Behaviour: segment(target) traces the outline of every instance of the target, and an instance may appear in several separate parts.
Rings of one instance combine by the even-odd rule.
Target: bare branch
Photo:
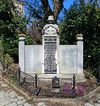
[[[54,2],[54,14],[55,20],[56,20],[59,14],[63,7],[63,4],[64,0],[53,0]]]
[[[48,0],[41,0],[41,4],[42,3],[45,14],[44,19],[48,19],[46,18],[50,15],[53,15],[53,12],[51,8],[50,7]]]

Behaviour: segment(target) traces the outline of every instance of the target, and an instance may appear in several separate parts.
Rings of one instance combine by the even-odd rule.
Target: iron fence
[[[69,80],[70,82],[69,83],[72,84],[72,78],[69,79],[67,78],[59,78],[59,86],[56,88],[53,87],[52,78],[47,78],[41,77],[36,74],[35,74],[32,76],[26,73],[22,72],[19,70],[18,73],[17,77],[19,86],[23,88],[31,94],[29,95],[34,95],[38,96],[39,94],[39,97],[67,97],[70,95],[66,95],[63,91],[63,87],[67,84],[68,84],[68,83],[67,81]]]
[[[56,79],[55,82],[56,84],[59,83],[58,85],[60,86],[56,87],[53,87],[53,78],[46,78],[38,76],[38,74],[35,74],[32,76],[24,72],[20,71],[20,67],[19,69],[13,69],[15,70],[11,73],[13,74],[9,73],[6,75],[9,76],[9,77],[16,85],[17,86],[21,89],[28,93],[30,94],[28,95],[32,95],[36,96],[34,95],[41,97],[41,98],[46,97],[54,97],[58,98],[62,97],[63,98],[70,97],[70,95],[67,95],[63,90],[65,85],[68,85],[68,82],[74,89],[75,87],[75,81],[74,79],[74,84],[72,78],[68,79],[69,78],[59,78],[59,79],[58,83]],[[8,73],[10,71],[9,69]],[[75,92],[72,93],[75,94]],[[67,81],[69,80],[70,82]]]

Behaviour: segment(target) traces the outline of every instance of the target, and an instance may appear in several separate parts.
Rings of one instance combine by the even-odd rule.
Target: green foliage
[[[15,8],[12,0],[1,0],[0,3],[0,37],[2,41],[3,50],[4,54],[8,54],[12,56],[12,58],[13,56],[15,60],[19,58],[17,58],[18,54],[18,34],[20,33],[24,33],[25,35],[26,31],[26,26],[27,22],[26,18],[23,17],[17,13],[16,8]]]
[[[28,28],[32,31],[29,32],[32,38],[34,39],[35,43],[40,44],[42,43],[42,33],[41,33],[43,28],[46,23],[48,23],[47,18],[48,20],[48,16],[53,15],[55,19],[55,21],[57,21],[59,17],[60,12],[61,12],[64,7],[63,5],[64,1],[65,0],[51,0],[52,3],[52,6],[49,2],[50,0],[25,0],[26,12],[27,14],[28,12],[27,16],[30,23],[30,28]]]
[[[35,44],[35,43],[31,37],[30,33],[29,35],[28,33],[25,37],[25,41],[26,45],[30,45]]]
[[[60,32],[61,38],[61,44],[71,44],[76,42],[76,34],[78,33],[82,33],[84,37],[84,68],[86,69],[88,68],[94,71],[91,73],[98,73],[96,72],[95,72],[100,64],[100,32],[99,34],[100,28],[100,9],[98,8],[96,8],[96,0],[93,0],[87,4],[84,3],[83,0],[78,0],[77,2],[76,0],[69,10],[65,10],[67,11],[65,15],[65,18],[63,22],[60,26],[61,34]]]

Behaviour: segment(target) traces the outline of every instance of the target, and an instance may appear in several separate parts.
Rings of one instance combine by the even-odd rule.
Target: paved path
[[[100,106],[100,91],[99,93],[97,92],[96,94],[89,99],[88,99],[86,103],[84,103],[84,106]]]
[[[7,85],[3,80],[0,80],[0,106],[34,106],[32,104],[28,103],[26,99],[24,97],[14,90],[9,86],[8,87],[8,83]]]
[[[86,101],[84,101],[84,105],[75,105],[75,103],[71,104],[73,103],[67,103],[67,101],[66,99],[66,103],[63,104],[63,101],[61,100],[57,102],[53,102],[44,100],[35,101],[35,99],[33,103],[31,103],[28,101],[27,100],[27,99],[18,92],[17,92],[6,83],[5,81],[1,80],[0,81],[0,106],[100,106],[100,91],[98,92],[92,97],[88,100]],[[68,104],[70,105],[67,105]]]

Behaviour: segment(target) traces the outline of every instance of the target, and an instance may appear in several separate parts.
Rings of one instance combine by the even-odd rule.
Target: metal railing
[[[65,78],[60,78],[59,81],[60,87],[56,88],[53,88],[52,81],[54,79],[50,78],[42,78],[40,77],[36,74],[35,74],[32,76],[26,73],[20,71],[20,68],[17,75],[17,79],[19,80],[17,80],[20,87],[21,87],[27,91],[28,91],[30,95],[34,95],[38,96],[39,94],[39,97],[58,97],[56,98],[61,97],[68,97],[68,95],[66,95],[63,91],[63,87],[66,81],[66,83],[68,83],[67,80],[70,80],[70,84],[71,82],[73,86],[75,89],[75,82],[74,84],[74,85],[73,85],[72,78],[69,79]]]
[[[8,73],[7,75],[11,81],[15,84],[17,84],[15,85],[19,87],[26,92],[30,93],[28,94],[30,95],[34,95],[38,96],[39,95],[41,91],[41,87],[38,87],[38,78],[37,74],[34,74],[34,76],[32,76],[24,72],[20,71],[20,68],[16,70],[15,68],[16,71],[13,71],[13,73],[9,75]],[[8,72],[10,71],[9,69]]]
[[[40,77],[36,74],[35,74],[32,76],[26,73],[21,71],[19,67],[18,69],[14,69],[13,73],[12,74],[10,73],[11,74],[8,73],[7,75],[11,81],[13,81],[14,84],[16,84],[16,86],[28,93],[31,97],[32,95],[35,96],[35,95],[43,98],[44,97],[52,97],[61,98],[59,97],[65,98],[70,96],[68,95],[66,95],[64,91],[63,93],[63,88],[65,84],[68,84],[67,80],[69,79],[65,78],[59,78],[59,85],[61,85],[57,87],[59,88],[53,88],[53,87],[52,83],[53,84],[52,80],[54,79],[50,78],[44,78],[44,79]],[[72,78],[68,80],[70,80],[71,87],[72,85],[73,93],[72,91],[74,97],[75,95],[75,82],[76,84],[75,80],[75,76],[73,81],[72,82]],[[9,69],[8,72],[10,71]]]

